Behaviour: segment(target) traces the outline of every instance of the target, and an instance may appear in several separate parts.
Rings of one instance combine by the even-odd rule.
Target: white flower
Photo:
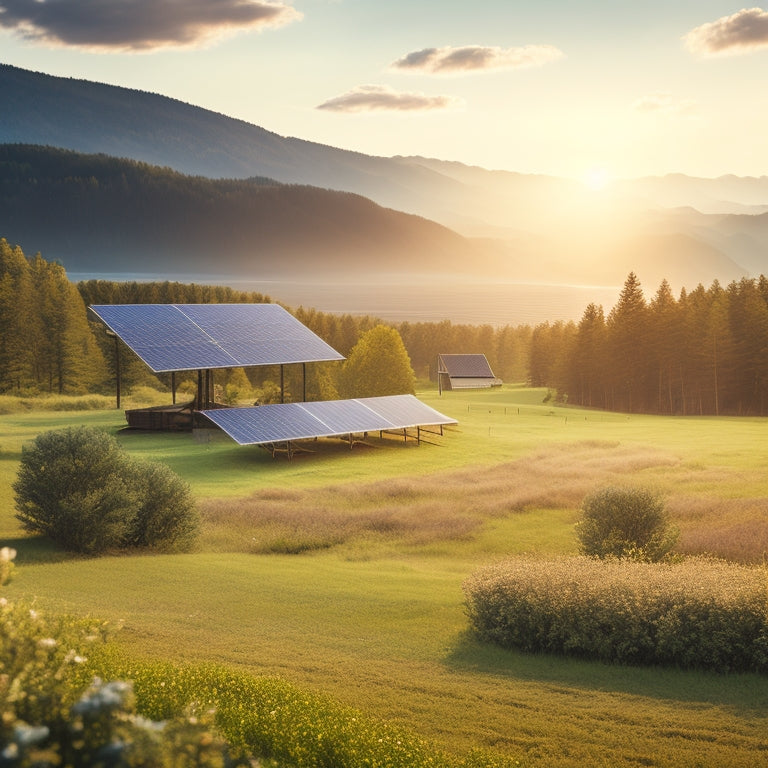
[[[15,549],[6,546],[1,548],[0,549],[0,562],[8,562],[16,558],[17,553]]]

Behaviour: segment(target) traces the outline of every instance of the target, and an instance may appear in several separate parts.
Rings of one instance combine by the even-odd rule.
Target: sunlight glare
[[[587,188],[593,191],[600,191],[606,188],[610,182],[611,178],[610,175],[606,169],[602,167],[595,167],[590,169],[589,169],[583,178],[583,182]]]

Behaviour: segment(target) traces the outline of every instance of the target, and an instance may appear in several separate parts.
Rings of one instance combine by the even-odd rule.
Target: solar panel
[[[371,398],[366,398],[358,400],[375,411],[382,419],[386,419],[392,422],[396,428],[404,428],[427,425],[456,424],[456,421],[442,414],[423,403],[412,395],[396,395]]]
[[[201,411],[206,416],[240,445],[270,443],[313,438],[319,434],[326,434],[324,425],[297,403],[287,403],[245,408],[230,408]]]
[[[340,434],[359,433],[394,428],[394,424],[383,418],[380,413],[358,400],[339,400],[335,401],[322,401],[307,403],[303,406],[331,429],[330,434]]]
[[[259,445],[305,439],[426,426],[457,424],[456,420],[449,418],[421,402],[414,395],[397,395],[359,399],[280,404],[241,408],[204,410],[200,412],[241,445]]]
[[[188,370],[272,365],[337,360],[345,358],[278,304],[218,304],[166,305],[136,304],[132,305],[96,305],[90,307],[91,312],[136,353],[155,373]]]

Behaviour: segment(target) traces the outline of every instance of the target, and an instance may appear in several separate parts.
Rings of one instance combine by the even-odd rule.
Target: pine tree
[[[647,308],[639,280],[634,272],[630,272],[626,280],[617,304],[610,312],[607,323],[609,333],[610,359],[612,372],[613,407],[620,410],[632,411],[641,409],[643,404],[648,364],[647,349]]]

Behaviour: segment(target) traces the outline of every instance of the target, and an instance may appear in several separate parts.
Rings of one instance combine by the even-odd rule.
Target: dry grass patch
[[[308,490],[266,489],[241,499],[214,499],[201,502],[205,539],[210,550],[222,551],[295,553],[326,549],[355,541],[375,541],[402,546],[418,546],[469,539],[489,520],[532,509],[577,509],[585,495],[599,485],[619,477],[626,478],[644,470],[677,465],[677,459],[657,450],[591,441],[576,444],[554,446],[519,460],[494,466],[364,483],[349,483]]]
[[[768,497],[747,499],[717,498],[709,496],[689,496],[671,499],[667,509],[680,527],[680,538],[676,550],[684,554],[709,554],[735,562],[750,564],[764,563],[768,558]]]

